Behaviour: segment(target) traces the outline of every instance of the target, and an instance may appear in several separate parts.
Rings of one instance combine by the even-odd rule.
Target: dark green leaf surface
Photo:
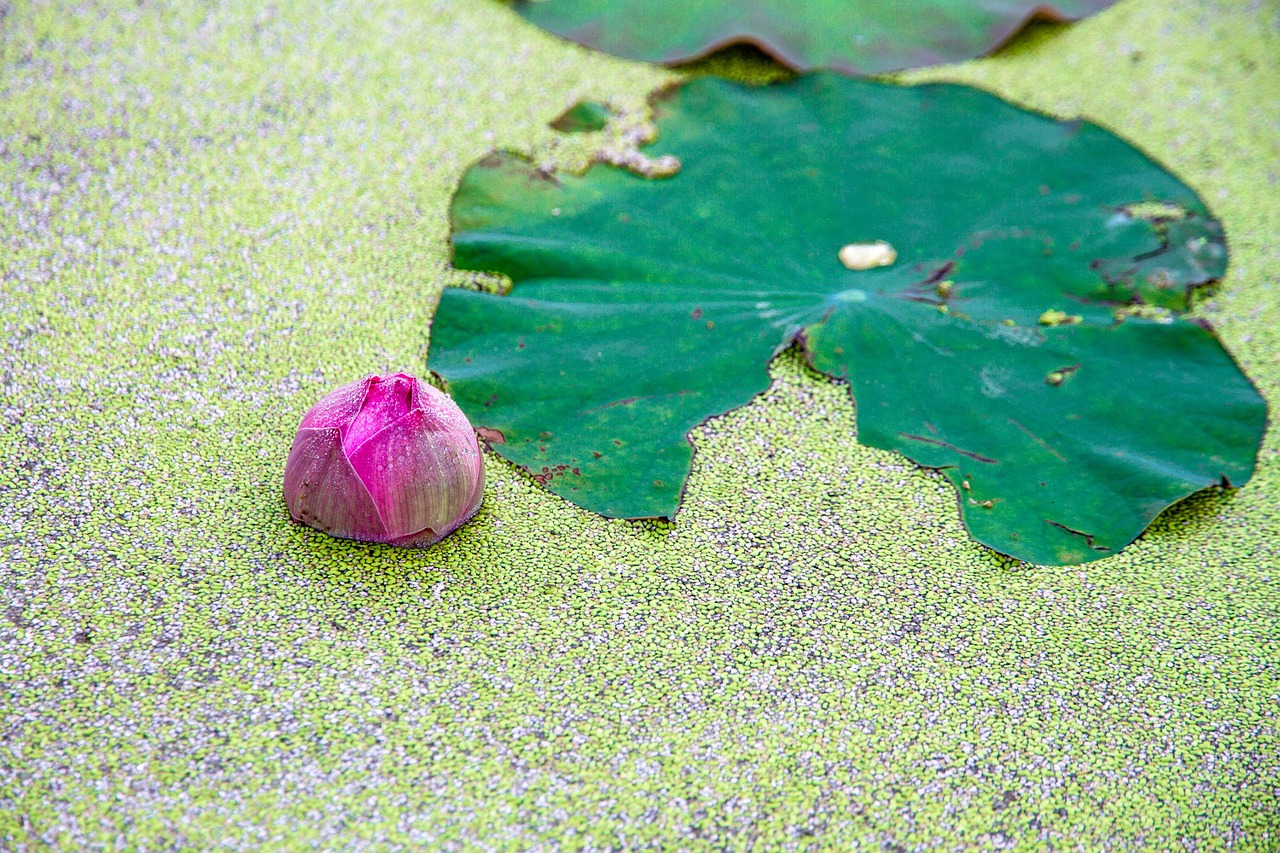
[[[1048,4],[1027,0],[812,0],[800,3],[791,0],[519,0],[515,8],[531,22],[572,41],[619,56],[653,62],[678,63],[695,58],[729,44],[750,42],[798,71],[826,68],[857,74],[872,74],[974,58],[999,46],[1032,19],[1061,21],[1078,19],[1110,6],[1115,0],[1061,0]]]
[[[1195,193],[1132,147],[1094,124],[1050,120],[973,89],[946,85],[899,87],[820,74],[758,90],[707,77],[666,94],[655,104],[661,135],[653,148],[679,156],[684,166],[675,177],[650,181],[604,165],[580,175],[545,176],[519,157],[496,155],[467,172],[453,204],[455,264],[460,268],[501,272],[516,283],[507,297],[447,288],[434,322],[430,367],[446,377],[453,397],[503,456],[529,469],[553,491],[594,512],[620,517],[672,516],[693,454],[686,433],[707,418],[742,405],[768,386],[767,361],[780,349],[799,339],[818,370],[848,381],[858,408],[859,440],[942,470],[956,486],[965,523],[976,539],[1013,557],[1062,565],[1103,557],[1131,542],[1163,507],[1209,485],[1248,480],[1265,421],[1264,403],[1210,331],[1175,314],[1147,320],[1124,311],[1130,303],[1185,308],[1187,289],[1222,275],[1227,260],[1222,231]],[[893,265],[855,272],[838,261],[842,245],[877,240],[890,242],[898,254]],[[1158,202],[1178,216],[1141,216],[1136,205]]]

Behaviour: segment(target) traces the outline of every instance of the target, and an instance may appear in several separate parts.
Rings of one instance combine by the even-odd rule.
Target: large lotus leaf
[[[677,64],[734,43],[752,43],[797,70],[828,68],[856,74],[871,74],[969,59],[993,50],[1033,19],[1061,21],[1078,19],[1110,6],[1116,0],[1059,0],[1049,4],[1028,0],[890,0],[708,0],[517,0],[516,9],[531,22],[572,41],[626,58]]]
[[[1062,122],[1019,109],[981,91],[953,85],[901,87],[819,73],[770,88],[749,88],[714,78],[697,79],[655,101],[662,148],[684,163],[675,177],[653,181],[601,164],[580,175],[547,175],[515,155],[494,155],[465,174],[452,210],[456,266],[507,274],[515,283],[509,296],[446,288],[434,322],[430,366],[447,378],[453,396],[503,456],[529,469],[551,490],[588,509],[614,517],[673,516],[693,455],[686,433],[707,418],[741,405],[768,386],[768,359],[798,339],[819,371],[848,381],[857,404],[858,440],[942,470],[958,490],[963,517],[974,538],[1000,551],[1039,563],[1067,564],[1096,559],[1127,545],[1165,507],[1200,488],[1248,480],[1265,421],[1264,403],[1207,327],[1182,318],[1188,289],[1222,275],[1227,259],[1221,229],[1194,192],[1118,137],[1085,121]],[[843,245],[884,240],[897,251],[895,264],[851,270],[837,257]],[[1144,206],[1174,213],[1141,216]]]

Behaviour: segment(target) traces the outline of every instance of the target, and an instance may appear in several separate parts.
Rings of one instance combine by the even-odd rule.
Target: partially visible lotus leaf
[[[985,54],[1002,44],[1032,20],[1064,21],[1080,19],[1110,6],[1116,0],[1059,0],[1049,3],[1020,0],[732,0],[517,0],[515,9],[530,22],[577,43],[625,58],[673,64],[690,60],[735,43],[753,44],[796,70],[831,69],[854,74],[872,74],[968,59]]]
[[[590,510],[614,517],[673,516],[693,457],[687,432],[708,418],[744,404],[768,386],[767,361],[797,340],[818,370],[848,382],[857,404],[858,442],[895,450],[942,472],[956,486],[963,518],[974,538],[1004,553],[1037,563],[1072,564],[1104,557],[1131,542],[1163,508],[1200,489],[1249,479],[1266,420],[1263,400],[1206,326],[1181,317],[1189,290],[1221,276],[1227,261],[1222,229],[1194,192],[1131,146],[1094,124],[1051,120],[970,88],[948,85],[901,87],[820,73],[775,86],[754,89],[712,78],[696,79],[656,100],[660,146],[684,164],[674,177],[653,181],[601,164],[580,175],[547,175],[516,155],[494,155],[466,173],[451,210],[456,266],[505,274],[515,282],[509,296],[447,288],[433,323],[430,366],[446,378],[454,398],[500,454],[533,472],[550,490]]]

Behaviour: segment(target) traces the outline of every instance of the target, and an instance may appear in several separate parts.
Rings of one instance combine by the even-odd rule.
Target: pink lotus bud
[[[284,490],[292,519],[338,537],[419,548],[438,542],[473,516],[483,499],[484,465],[475,433],[464,414],[448,396],[409,375],[401,373],[385,377],[374,375],[332,391],[304,416],[285,466]]]

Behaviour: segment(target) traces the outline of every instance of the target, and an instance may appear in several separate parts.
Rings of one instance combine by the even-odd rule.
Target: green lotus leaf
[[[544,173],[517,155],[496,154],[467,171],[452,209],[455,266],[504,274],[515,282],[508,296],[446,288],[434,320],[430,364],[498,453],[529,470],[552,491],[587,509],[613,517],[671,517],[677,509],[693,455],[687,432],[708,418],[744,404],[768,386],[767,362],[797,341],[819,371],[848,382],[857,406],[858,440],[941,470],[955,486],[964,522],[975,539],[1008,555],[1043,564],[1070,564],[1101,558],[1130,543],[1163,508],[1200,489],[1249,479],[1266,420],[1265,403],[1207,326],[1184,317],[1189,290],[1221,276],[1228,261],[1222,229],[1194,192],[1126,142],[1087,121],[1062,122],[1020,109],[978,90],[954,85],[894,86],[823,73],[760,89],[704,77],[654,99],[660,135],[647,153],[675,154],[683,165],[674,177],[655,180],[602,164],[578,175]]]
[[[784,0],[554,0],[517,0],[515,9],[532,23],[579,44],[631,59],[675,64],[696,58],[733,43],[753,44],[793,68],[801,71],[825,68],[856,74],[872,74],[963,60],[982,55],[1001,45],[1032,20],[1064,21],[1080,19],[1110,6],[1116,0],[1059,0],[1050,4],[1021,0],[813,0],[801,3]]]

